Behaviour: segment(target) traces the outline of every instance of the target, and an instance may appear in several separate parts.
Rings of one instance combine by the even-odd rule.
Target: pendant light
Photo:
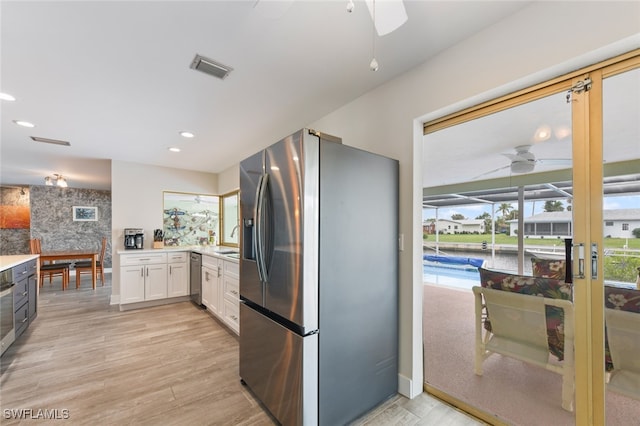
[[[372,11],[373,24],[372,41],[372,59],[369,65],[371,71],[375,72],[378,71],[379,67],[378,61],[376,59],[376,7],[375,0],[373,0]]]

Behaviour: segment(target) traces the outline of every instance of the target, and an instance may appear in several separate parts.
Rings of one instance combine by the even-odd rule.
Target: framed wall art
[[[81,206],[72,206],[73,216],[73,221],[98,221],[98,211],[97,207]]]

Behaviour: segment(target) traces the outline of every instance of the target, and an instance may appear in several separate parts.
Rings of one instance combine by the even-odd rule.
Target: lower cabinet
[[[223,272],[223,299],[224,297],[223,310],[224,320],[229,326],[233,330],[238,334],[240,330],[239,319],[239,264],[229,261],[224,261]]]
[[[37,292],[36,261],[32,260],[21,264],[12,268],[13,280],[15,284],[13,291],[15,335],[16,339],[24,333],[30,322],[34,320],[37,313]]]
[[[168,297],[177,297],[189,295],[189,269],[187,252],[168,253],[168,273],[167,277],[168,283]]]
[[[220,295],[220,289],[221,267],[222,260],[212,256],[203,256],[202,277],[202,303],[213,313],[221,317],[221,312],[220,304],[221,300]]]
[[[166,253],[158,253],[156,254],[125,254],[121,255],[120,260],[121,265],[120,272],[120,304],[125,304],[168,298],[167,259]]]
[[[202,301],[209,311],[221,320],[231,329],[237,334],[239,334],[239,284],[238,263],[215,256],[203,255],[202,278]]]

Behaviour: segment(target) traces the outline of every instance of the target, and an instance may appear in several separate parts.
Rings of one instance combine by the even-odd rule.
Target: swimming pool
[[[427,265],[423,265],[423,282],[432,284],[469,290],[474,286],[480,285],[480,276],[477,268],[457,269],[439,266]]]

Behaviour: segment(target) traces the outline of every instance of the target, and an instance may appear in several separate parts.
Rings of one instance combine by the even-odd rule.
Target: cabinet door
[[[202,266],[202,298],[203,304],[209,308],[214,314],[219,314],[219,286],[218,267],[213,268],[210,266]]]
[[[139,265],[137,266],[132,266],[122,267],[120,276],[121,284],[121,290],[120,288],[121,298],[120,303],[122,304],[139,302],[144,301],[145,295],[145,285],[144,266]]]
[[[145,292],[145,300],[154,300],[167,298],[167,264],[156,264],[154,265],[149,265],[145,266],[145,286],[144,284]]]
[[[185,296],[189,294],[188,271],[187,263],[170,263],[168,273],[168,297],[174,297]]]

